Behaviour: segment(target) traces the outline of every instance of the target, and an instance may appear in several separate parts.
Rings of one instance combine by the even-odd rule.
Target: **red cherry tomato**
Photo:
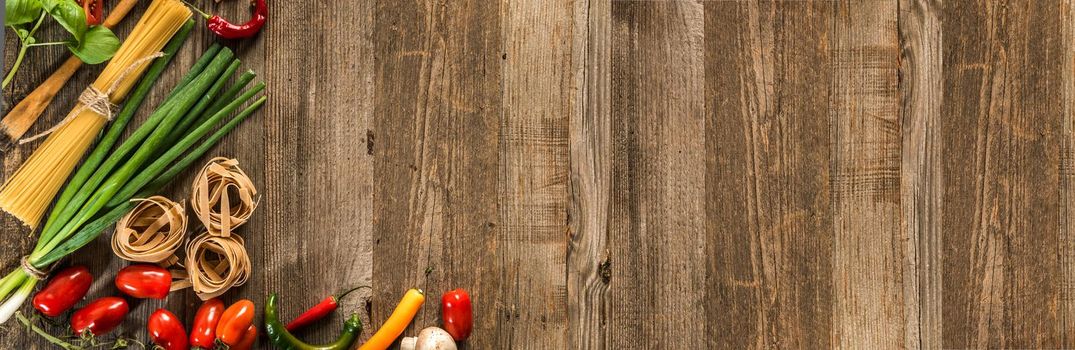
[[[119,271],[115,279],[115,284],[118,289],[126,294],[136,298],[143,298],[164,299],[170,291],[171,281],[171,275],[168,270],[156,265],[144,264],[131,265]]]
[[[252,301],[243,299],[235,303],[225,310],[218,325],[216,330],[217,338],[226,345],[233,346],[240,343],[247,330],[252,324],[255,312],[255,306]]]
[[[102,14],[103,8],[102,0],[81,0],[81,1],[86,17],[87,24],[91,26],[94,25],[100,24],[102,20]]]
[[[95,300],[73,313],[70,320],[71,327],[75,334],[81,335],[87,330],[95,336],[107,333],[112,330],[124,320],[129,310],[128,304],[123,298],[115,297],[104,297]]]
[[[462,341],[468,338],[472,330],[472,306],[470,298],[466,291],[462,289],[457,289],[445,293],[442,297],[442,315],[444,323],[444,329],[457,341]]]
[[[190,335],[190,345],[202,349],[213,349],[215,344],[216,336],[216,328],[220,320],[225,307],[224,303],[220,300],[216,298],[205,301],[196,313],[195,318]]]
[[[157,309],[150,317],[147,323],[147,328],[150,338],[155,345],[166,350],[188,350],[187,335],[183,325],[176,315],[165,309]]]
[[[250,350],[255,342],[257,338],[258,331],[256,325],[250,325],[247,329],[238,343],[229,347],[229,350]]]
[[[70,309],[85,296],[93,281],[93,277],[87,268],[83,266],[73,266],[57,272],[42,290],[35,295],[32,301],[33,307],[46,316],[55,317],[60,315]]]

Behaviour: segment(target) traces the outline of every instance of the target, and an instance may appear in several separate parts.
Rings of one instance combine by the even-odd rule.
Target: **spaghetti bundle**
[[[131,90],[152,59],[159,56],[159,52],[193,14],[180,0],[154,0],[132,32],[100,75],[80,97],[79,102],[63,121],[46,133],[50,135],[5,184],[0,191],[0,208],[14,216],[31,229],[36,228],[49,204],[104,126],[111,118],[115,103],[121,102]]]
[[[171,266],[180,260],[174,255],[184,241],[186,231],[187,217],[182,205],[161,196],[153,196],[143,200],[130,212],[117,222],[115,232],[112,238],[112,247],[115,254],[121,258],[130,261],[156,263]]]

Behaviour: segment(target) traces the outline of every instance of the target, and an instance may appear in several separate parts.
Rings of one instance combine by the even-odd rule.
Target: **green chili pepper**
[[[276,307],[277,297],[275,293],[270,295],[266,303],[264,315],[267,335],[270,340],[277,348],[287,350],[347,350],[355,340],[357,336],[362,330],[362,325],[358,315],[354,314],[344,323],[343,330],[340,336],[332,343],[321,345],[314,345],[308,344],[298,339],[288,331],[283,323],[278,319]]]

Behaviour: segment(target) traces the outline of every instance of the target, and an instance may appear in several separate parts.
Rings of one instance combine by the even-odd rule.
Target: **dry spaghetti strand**
[[[202,301],[221,295],[231,288],[245,284],[251,273],[251,263],[242,238],[236,234],[226,237],[217,236],[204,232],[189,242],[186,247],[186,274],[172,274],[181,279],[172,285],[172,290],[191,287]]]
[[[255,198],[257,194],[257,190],[250,178],[239,168],[237,160],[222,157],[218,157],[209,161],[195,178],[192,188],[192,208],[209,233],[215,236],[227,237],[231,235],[232,231],[246,222],[253,212],[257,205]]]
[[[187,216],[182,204],[177,203],[161,196],[154,196],[143,200],[131,211],[117,223],[115,233],[112,238],[112,248],[115,254],[121,258],[130,261],[157,263],[166,266],[172,266],[180,260],[174,253],[182,246],[185,237],[187,222]]]

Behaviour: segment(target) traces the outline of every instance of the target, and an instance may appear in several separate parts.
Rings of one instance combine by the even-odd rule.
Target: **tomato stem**
[[[28,328],[53,344],[68,350],[83,350],[84,348],[64,341],[48,333],[39,327],[31,323],[21,312],[17,312],[15,317]]]

